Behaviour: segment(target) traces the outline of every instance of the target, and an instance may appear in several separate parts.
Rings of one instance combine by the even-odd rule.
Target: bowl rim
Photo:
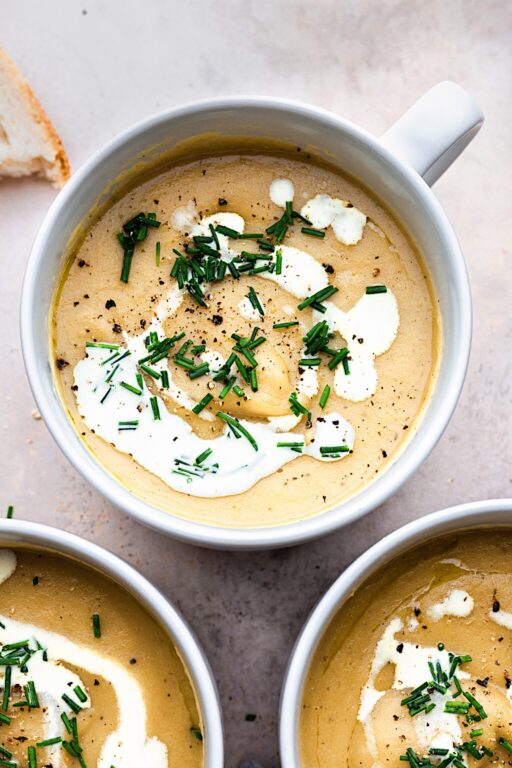
[[[307,618],[296,640],[290,655],[284,677],[280,701],[279,726],[279,739],[282,768],[300,768],[301,764],[298,740],[301,704],[304,687],[312,658],[330,623],[346,601],[368,577],[399,555],[417,545],[446,534],[482,527],[512,527],[512,498],[499,498],[458,504],[426,515],[410,522],[393,531],[366,550],[347,567],[321,597]],[[492,519],[504,514],[511,516],[508,522],[498,522]]]
[[[149,580],[121,558],[108,550],[75,534],[44,524],[14,518],[0,520],[0,542],[7,547],[26,544],[73,557],[86,566],[97,569],[104,575],[111,578],[129,592],[158,622],[177,650],[193,687],[202,721],[204,736],[204,768],[223,768],[223,728],[220,702],[214,678],[205,654],[185,619],[169,600]]]
[[[471,296],[466,265],[454,232],[443,209],[422,177],[393,154],[373,135],[351,122],[324,109],[288,99],[256,96],[233,96],[191,102],[158,113],[142,120],[110,140],[83,164],[57,196],[46,215],[34,242],[23,280],[20,313],[21,344],[27,376],[35,401],[49,431],[68,460],[94,488],[116,506],[143,524],[182,541],[202,546],[227,549],[261,549],[294,545],[325,535],[358,519],[383,503],[407,481],[427,457],[442,435],[456,406],[465,378],[470,352],[472,320]],[[444,243],[458,297],[458,339],[451,356],[454,372],[445,396],[434,413],[424,413],[416,431],[394,460],[377,479],[332,509],[309,518],[281,525],[245,528],[223,527],[191,521],[161,510],[137,497],[115,479],[76,439],[76,432],[52,387],[46,386],[38,370],[36,331],[32,307],[38,294],[38,277],[53,230],[76,191],[113,152],[157,126],[203,112],[234,109],[265,109],[270,112],[281,111],[300,119],[313,120],[320,129],[328,127],[350,135],[401,177],[402,183],[421,198],[423,215],[429,218]]]

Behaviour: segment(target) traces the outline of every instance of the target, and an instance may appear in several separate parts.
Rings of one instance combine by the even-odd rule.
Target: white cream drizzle
[[[334,385],[337,395],[354,402],[362,401],[376,393],[378,377],[374,359],[388,350],[397,336],[399,325],[399,314],[396,299],[392,291],[388,289],[386,293],[364,294],[349,312],[343,311],[330,301],[323,302],[328,311],[324,314],[313,311],[315,323],[324,318],[328,322],[330,330],[338,332],[345,340],[350,352],[349,357],[350,375],[345,375],[342,365],[337,367],[334,378]]]
[[[455,589],[448,594],[444,600],[431,606],[427,609],[427,613],[435,622],[446,616],[465,617],[471,614],[474,607],[474,603],[473,599],[465,590]]]
[[[272,202],[279,207],[285,208],[287,202],[293,201],[294,197],[294,186],[292,181],[288,179],[276,179],[271,182],[269,189],[269,195]]]
[[[290,432],[302,420],[293,415],[268,418],[266,423],[240,421],[254,437],[260,449],[256,451],[244,437],[237,441],[227,426],[222,436],[209,440],[200,439],[181,417],[168,411],[162,399],[168,397],[190,412],[198,402],[175,382],[166,359],[153,365],[159,372],[167,370],[170,386],[164,390],[159,380],[152,381],[152,389],[158,398],[160,420],[154,420],[150,404],[151,393],[145,387],[141,396],[130,393],[117,385],[123,380],[135,385],[138,360],[146,355],[144,340],[151,331],[165,338],[163,324],[181,305],[185,292],[175,286],[158,305],[151,325],[140,335],[123,334],[130,356],[121,361],[110,386],[103,381],[112,368],[101,366],[110,353],[89,347],[87,356],[75,366],[76,396],[81,416],[91,429],[122,452],[130,454],[138,462],[177,490],[201,496],[232,495],[243,491],[301,454],[277,447],[277,441],[295,442],[305,438],[300,433]],[[346,376],[340,364],[334,374],[334,388],[338,395],[353,401],[364,400],[375,392],[378,379],[373,359],[388,349],[396,336],[399,320],[395,297],[389,290],[385,294],[364,295],[350,311],[344,313],[331,302],[325,302],[326,314],[313,313],[314,322],[324,318],[345,340],[350,350],[350,374]],[[291,295],[301,300],[330,284],[325,270],[309,253],[293,247],[281,245],[282,273],[264,272],[259,276],[274,282]],[[210,235],[210,226],[223,225],[243,234],[245,227],[245,220],[234,212],[218,212],[198,222],[194,203],[190,202],[173,213],[173,225],[191,235]],[[354,433],[347,421],[337,414],[331,414],[316,425],[316,431],[328,445],[346,444],[353,449]],[[301,375],[296,388],[300,399],[315,397],[318,392],[318,376],[315,368],[307,368]],[[176,474],[175,460],[191,463],[209,447],[214,451],[201,468],[194,468],[194,476]],[[271,187],[274,202],[293,193],[292,183],[281,179]],[[217,233],[222,258],[228,262],[237,255],[228,236]],[[308,432],[309,442],[303,452],[323,461],[337,460],[319,455],[319,443],[314,432]],[[259,320],[259,315],[245,298],[238,305],[239,313],[251,320]],[[222,365],[223,360],[216,350],[208,350],[201,358],[210,362],[215,354],[219,362],[216,369],[211,363],[212,373]],[[119,421],[139,420],[136,430],[118,430]],[[215,417],[207,408],[198,415],[204,420],[213,421]],[[109,386],[110,393],[102,405],[101,399]]]
[[[97,768],[109,768],[113,765],[135,768],[143,764],[154,768],[168,768],[167,746],[155,737],[148,737],[146,726],[147,714],[143,691],[136,680],[116,662],[82,644],[76,643],[62,635],[25,622],[17,621],[10,616],[0,615],[0,620],[4,627],[0,629],[0,643],[4,645],[29,638],[31,648],[36,649],[36,640],[46,650],[48,661],[44,661],[42,651],[36,651],[27,662],[27,672],[23,673],[18,667],[12,667],[12,684],[25,685],[30,679],[34,682],[42,707],[44,739],[58,735],[67,738],[60,715],[70,709],[61,698],[65,692],[74,700],[73,688],[78,685],[87,693],[87,700],[79,705],[84,709],[90,708],[92,703],[85,685],[78,674],[64,666],[64,662],[102,678],[113,687],[118,707],[118,722],[116,728],[107,736],[97,763]],[[54,768],[61,768],[63,752],[62,747],[58,744],[48,748],[47,755]],[[9,569],[16,566],[16,555],[8,550],[0,550],[2,564],[9,562]]]
[[[310,221],[312,226],[318,229],[325,229],[331,225],[336,239],[346,245],[355,245],[362,239],[364,228],[367,221],[366,215],[346,201],[323,194],[318,194],[304,205],[301,210],[301,215]]]
[[[0,549],[0,585],[10,577],[14,572],[16,568],[17,563],[16,556],[14,552],[8,549]]]
[[[400,691],[415,688],[424,682],[429,670],[428,661],[439,661],[444,669],[448,669],[450,665],[448,651],[395,639],[395,635],[403,629],[403,621],[398,617],[394,617],[388,624],[376,646],[368,679],[362,690],[358,718],[364,728],[368,746],[373,758],[377,760],[377,746],[373,727],[372,714],[377,702],[385,695],[385,691],[378,690],[375,686],[378,675],[388,663],[395,664],[394,678],[392,688]],[[438,704],[429,714],[421,713],[415,716],[414,720],[419,746],[425,750],[431,747],[446,749],[450,749],[461,740],[461,731],[458,718],[443,712],[443,695],[434,693],[431,699]],[[468,673],[459,669],[457,674],[460,680],[470,678]]]
[[[118,450],[131,455],[139,463],[176,490],[203,497],[224,496],[242,493],[258,481],[301,455],[287,448],[277,447],[277,442],[296,442],[304,439],[304,435],[290,432],[277,435],[268,425],[240,419],[240,423],[249,431],[259,445],[256,452],[246,437],[235,438],[227,425],[222,436],[207,440],[196,435],[189,424],[179,416],[169,412],[161,398],[157,396],[161,420],[154,419],[150,403],[151,394],[145,385],[142,395],[136,395],[119,386],[116,382],[125,381],[133,383],[138,370],[134,354],[121,361],[106,401],[102,405],[101,398],[109,386],[105,381],[106,370],[101,364],[108,356],[109,350],[89,348],[87,357],[78,362],[74,369],[75,383],[79,386],[76,394],[79,411],[89,427]],[[327,423],[318,422],[316,430],[322,435],[322,445],[346,444],[352,449],[354,442],[354,430],[340,414],[331,413]],[[209,447],[213,452],[202,465],[205,472],[196,467],[197,477],[183,476],[172,471],[180,468],[175,465],[175,459],[193,465],[195,459]],[[318,443],[305,446],[304,454],[326,461],[337,460],[318,456]],[[119,421],[139,420],[135,430],[119,431]]]
[[[488,614],[492,621],[501,626],[509,630],[512,630],[512,613],[505,611],[501,609],[495,612],[491,609]]]

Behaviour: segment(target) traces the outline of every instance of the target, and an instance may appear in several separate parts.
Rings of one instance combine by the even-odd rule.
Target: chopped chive
[[[257,242],[261,250],[270,251],[268,252],[273,252],[275,248],[273,244],[271,242],[264,239],[259,239]]]
[[[95,638],[98,639],[101,637],[101,631],[100,618],[99,614],[93,614],[92,618],[93,632]]]
[[[29,768],[37,768],[37,764],[36,749],[34,746],[28,746],[27,751]]]
[[[318,358],[301,358],[299,361],[298,365],[301,367],[315,367],[320,365],[321,361],[321,359],[317,357]]]
[[[227,262],[227,267],[234,278],[237,279],[241,276],[239,271],[233,262]]]
[[[64,712],[61,714],[61,718],[67,731],[71,734],[73,733],[73,729],[70,721],[68,715]]]
[[[123,354],[119,354],[117,351],[112,355],[108,358],[100,363],[102,367],[111,363],[118,363],[126,357],[131,355],[131,352],[127,349]]]
[[[219,398],[223,400],[227,395],[233,386],[236,380],[235,377],[231,377],[221,391],[219,395]]]
[[[214,399],[212,394],[208,393],[193,407],[192,412],[197,415]]]
[[[243,389],[237,385],[234,385],[233,387],[233,391],[237,396],[241,398],[245,397],[245,393]]]
[[[273,329],[282,329],[292,327],[299,325],[299,321],[291,321],[287,322],[277,323],[273,325]]]
[[[138,365],[142,370],[150,376],[155,379],[160,379],[160,373],[156,370],[148,366],[144,363],[142,363]]]
[[[466,691],[463,691],[463,695],[467,700],[475,709],[482,719],[487,719],[487,714],[484,708],[472,694]],[[465,657],[460,657],[463,658]],[[449,703],[451,702],[446,702]]]
[[[319,404],[322,409],[324,409],[326,405],[330,395],[331,389],[329,385],[325,385],[319,401]]]
[[[276,267],[275,271],[276,275],[280,275],[282,272],[282,254],[281,250],[277,250],[276,255]]]
[[[34,683],[31,679],[24,687],[24,691],[27,701],[29,708],[39,708],[39,702]]]
[[[386,293],[388,288],[384,285],[374,285],[372,286],[367,286],[366,289],[366,294],[373,294]]]
[[[322,455],[326,455],[334,453],[345,453],[350,451],[349,445],[343,444],[345,445],[333,446],[324,446],[320,447],[320,452]]]
[[[83,703],[87,701],[87,696],[83,690],[80,685],[76,685],[73,689],[73,690],[79,701]]]
[[[124,252],[123,257],[123,261],[121,274],[120,278],[123,283],[128,283],[131,268],[131,264],[134,252],[134,248],[127,248]]]
[[[239,239],[259,239],[264,237],[263,233],[241,233],[237,235]]]
[[[5,670],[4,681],[4,688],[3,693],[2,704],[1,708],[5,713],[8,709],[8,706],[11,688],[11,682],[12,670],[11,666],[6,666]]]
[[[482,728],[477,728],[479,729],[475,729],[470,732],[470,738],[475,738],[480,736],[484,733],[484,729]]]
[[[112,369],[105,379],[105,382],[108,383],[112,380],[114,376],[117,372],[119,368],[119,364],[112,368]]]
[[[505,750],[512,754],[512,743],[506,739],[502,737],[500,737],[499,742],[500,745],[504,747]]]
[[[109,386],[109,387],[105,393],[100,400],[101,405],[102,404],[106,401],[107,397],[111,394],[113,388]]]
[[[195,460],[194,459],[194,464],[198,465],[202,463],[212,454],[213,450],[212,448],[207,448],[207,449],[197,456]]]
[[[168,371],[164,370],[162,371],[161,372],[161,380],[162,388],[167,389],[169,388],[169,376]]]
[[[118,431],[121,432],[130,431],[134,431],[138,428],[137,427],[136,425],[122,425],[120,422],[118,425]]]
[[[174,360],[177,365],[191,371],[195,370],[196,366],[194,361],[180,356],[175,354]]]
[[[188,375],[191,380],[198,378],[204,375],[210,371],[210,367],[208,362],[204,362],[193,370],[190,371]]]
[[[74,713],[77,714],[81,711],[82,708],[66,694],[62,694],[61,698]]]
[[[249,287],[249,291],[246,296],[249,300],[254,309],[256,309],[260,316],[264,316],[264,310],[262,305],[256,292],[253,287]]]
[[[320,230],[315,228],[307,227],[302,227],[301,230],[302,233],[308,235],[313,236],[319,238],[324,238],[326,234],[325,231]]]
[[[129,391],[137,395],[142,395],[142,390],[127,383],[123,381],[118,385]]]
[[[338,288],[334,286],[327,286],[326,288],[322,289],[311,295],[304,300],[298,305],[298,309],[302,310],[311,305],[315,303],[320,303],[324,301],[337,292],[338,292]]]
[[[217,251],[221,250],[220,249],[220,245],[216,231],[212,224],[210,222],[209,227],[210,231],[216,246]]]
[[[258,390],[257,373],[255,368],[252,368],[250,372],[250,378],[251,388],[253,392],[259,391]]]
[[[116,344],[105,343],[101,342],[87,341],[85,346],[88,348],[92,347],[94,348],[98,348],[112,350],[119,350],[120,345]]]
[[[1,711],[0,714],[0,723],[5,723],[3,724],[9,725],[11,722],[11,718],[3,713]]]
[[[328,370],[332,371],[341,363],[342,363],[346,360],[350,350],[346,347],[343,347],[327,364]]]
[[[157,241],[156,246],[155,252],[156,264],[158,266],[160,266],[161,258],[161,245],[160,241]]]
[[[216,225],[215,230],[219,233],[235,239],[239,237],[244,237],[235,230],[229,227],[222,225]]]
[[[62,742],[62,738],[59,736],[51,738],[50,738],[43,741],[37,742],[36,745],[38,748],[42,748],[54,745]]]
[[[161,419],[160,414],[158,400],[156,396],[152,396],[154,397],[150,397],[150,403],[153,415],[154,420],[159,420]]]
[[[304,446],[304,442],[278,442],[276,447],[280,447],[289,448],[295,450],[300,449],[301,453]]]
[[[8,519],[12,519],[13,517],[14,511],[14,507],[13,505],[9,505],[6,512],[6,518]]]
[[[256,441],[246,428],[235,418],[225,413],[218,411],[216,415],[219,418],[223,420],[234,429],[240,432],[249,442],[255,451],[258,451],[258,445]]]

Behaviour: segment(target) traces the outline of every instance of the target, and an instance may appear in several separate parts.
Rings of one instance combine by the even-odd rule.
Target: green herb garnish
[[[225,421],[232,429],[235,433],[238,432],[244,436],[249,442],[255,451],[258,451],[258,445],[256,441],[246,428],[239,422],[237,418],[232,417],[228,414],[218,411],[216,415],[219,419],[220,418]]]
[[[330,395],[331,389],[329,385],[325,385],[319,401],[319,404],[322,409],[324,409]]]
[[[302,227],[301,230],[302,233],[308,235],[313,236],[319,238],[324,238],[326,234],[325,231],[320,230],[315,228],[307,227]]]
[[[99,614],[93,614],[92,618],[93,632],[95,638],[98,639],[101,637],[101,631],[100,618]]]
[[[123,252],[123,261],[120,280],[126,284],[128,281],[133,257],[136,245],[146,239],[149,227],[159,228],[160,223],[156,218],[156,213],[151,213],[145,214],[141,212],[132,218],[123,225],[122,231],[117,234],[117,238],[122,246]]]
[[[212,394],[208,393],[193,407],[192,412],[197,415],[214,399]]]

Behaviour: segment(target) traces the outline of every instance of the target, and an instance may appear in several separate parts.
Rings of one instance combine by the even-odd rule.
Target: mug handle
[[[452,81],[443,81],[429,90],[395,123],[381,137],[382,143],[401,160],[415,169],[429,185],[434,184],[472,140],[484,122],[484,116],[478,104],[469,93]]]

